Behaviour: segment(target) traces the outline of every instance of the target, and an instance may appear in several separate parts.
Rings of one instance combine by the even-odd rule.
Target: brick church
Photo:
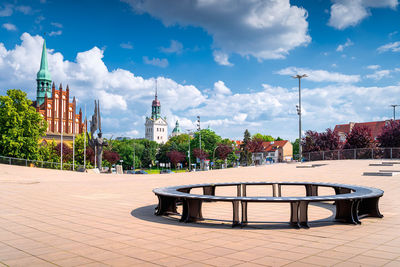
[[[50,72],[48,70],[46,43],[44,40],[40,68],[37,74],[37,97],[33,104],[36,109],[44,118],[47,122],[48,126],[45,139],[52,139],[59,140],[62,132],[64,140],[72,140],[72,136],[85,132],[85,124],[81,109],[76,114],[76,100],[74,96],[72,102],[70,102],[70,91],[68,85],[64,91],[60,83],[59,89],[57,90],[54,83],[52,83]]]

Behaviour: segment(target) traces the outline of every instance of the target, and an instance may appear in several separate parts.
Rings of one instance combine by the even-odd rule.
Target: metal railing
[[[30,167],[35,167],[53,169],[61,169],[61,163],[57,162],[52,162],[33,160],[25,159],[10,157],[0,156],[0,164],[5,164]],[[74,167],[73,164],[66,163],[63,163],[62,169],[65,170],[73,171],[77,171],[79,169],[83,169],[83,165],[77,165],[76,163]],[[75,167],[75,169],[72,168]]]
[[[335,150],[327,151],[307,152],[303,153],[303,160],[308,161],[331,160],[359,159],[400,159],[400,147],[396,147],[394,148],[367,148],[349,149]]]

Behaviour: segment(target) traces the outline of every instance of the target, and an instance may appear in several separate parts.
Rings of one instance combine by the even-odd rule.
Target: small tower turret
[[[161,106],[160,102],[157,97],[157,80],[156,80],[155,97],[155,98],[152,103],[152,114],[151,118],[154,120],[161,118]]]
[[[41,60],[40,69],[37,74],[37,99],[36,103],[38,107],[44,103],[45,95],[49,98],[53,97],[52,96],[51,87],[51,76],[49,71],[48,70],[47,54],[46,43],[44,39],[43,46]]]

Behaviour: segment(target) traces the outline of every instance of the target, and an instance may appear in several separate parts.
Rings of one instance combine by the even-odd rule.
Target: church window
[[[44,86],[44,82],[41,82],[41,86],[43,87]]]

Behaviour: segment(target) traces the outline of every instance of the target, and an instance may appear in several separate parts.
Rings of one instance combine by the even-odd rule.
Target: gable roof
[[[290,141],[284,140],[280,140],[282,141],[263,142],[264,150],[265,151],[267,152],[271,152],[275,151],[279,148],[284,146]]]
[[[390,121],[388,120],[384,121],[367,122],[359,123],[352,123],[346,124],[336,125],[334,129],[334,132],[340,133],[349,134],[354,127],[366,127],[370,129],[371,133],[373,139],[375,139],[382,133],[384,126]],[[400,120],[395,120],[398,121]]]

